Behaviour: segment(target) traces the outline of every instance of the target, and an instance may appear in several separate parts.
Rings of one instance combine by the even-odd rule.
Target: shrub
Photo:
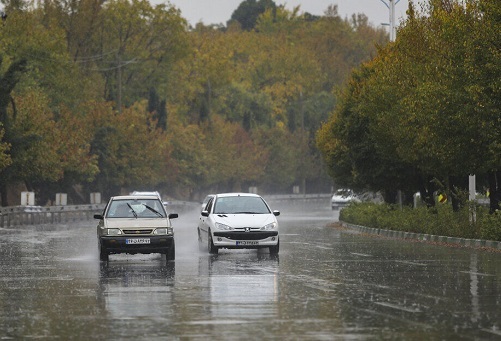
[[[476,223],[470,222],[470,207],[467,206],[458,212],[453,212],[451,205],[442,205],[432,208],[420,207],[416,208],[406,207],[400,207],[395,205],[367,203],[355,203],[341,210],[340,215],[340,220],[349,223],[368,227],[419,233],[438,235],[474,239],[483,239],[501,241],[501,211],[490,215],[487,208],[480,206],[475,207],[476,217]]]

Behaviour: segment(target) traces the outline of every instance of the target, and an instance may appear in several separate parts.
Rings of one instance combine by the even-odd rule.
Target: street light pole
[[[401,0],[380,0],[389,10],[389,17],[390,37],[390,41],[395,41],[396,37],[395,15],[395,6]]]

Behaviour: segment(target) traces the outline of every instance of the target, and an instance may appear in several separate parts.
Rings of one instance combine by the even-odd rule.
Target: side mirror
[[[95,219],[99,219],[99,220],[103,219],[103,215],[99,214],[94,214],[93,218]]]
[[[170,213],[168,216],[169,220],[170,219],[178,218],[178,214],[176,213]]]
[[[279,216],[280,215],[280,211],[276,210],[274,210],[273,213],[275,216]]]
[[[209,212],[205,210],[201,212],[201,215],[205,217],[208,217],[209,216]]]

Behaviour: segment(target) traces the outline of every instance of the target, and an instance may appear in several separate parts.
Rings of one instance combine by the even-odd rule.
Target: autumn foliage
[[[329,191],[332,182],[327,174],[314,140],[316,132],[335,107],[337,96],[334,90],[344,82],[352,69],[376,54],[376,44],[383,45],[388,41],[385,31],[369,24],[366,17],[359,14],[350,19],[340,18],[335,6],[328,7],[324,16],[315,17],[296,9],[289,11],[282,6],[263,7],[249,29],[233,19],[227,26],[189,26],[178,10],[170,4],[153,6],[146,0],[74,1],[48,0],[43,2],[9,1],[4,9],[8,16],[0,26],[0,187],[3,205],[9,205],[7,194],[10,186],[20,184],[37,192],[38,204],[44,204],[58,192],[68,192],[70,202],[87,202],[88,192],[101,192],[104,197],[133,190],[156,190],[173,197],[197,199],[211,191],[247,190],[254,185],[262,191],[291,193],[293,186],[301,186],[302,191]]]

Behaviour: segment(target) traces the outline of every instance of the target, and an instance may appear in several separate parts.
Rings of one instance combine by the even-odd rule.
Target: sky
[[[384,5],[390,0],[273,0],[278,5],[284,5],[287,9],[291,10],[295,7],[300,6],[300,13],[307,12],[314,15],[323,15],[328,6],[333,4],[338,6],[338,12],[342,18],[349,17],[355,13],[363,13],[369,18],[369,22],[376,26],[384,23],[389,24],[389,9]],[[243,0],[150,0],[151,4],[170,3],[181,10],[181,15],[193,26],[202,21],[205,25],[216,24],[225,24],[230,18],[233,12],[240,4]],[[397,25],[405,15],[408,5],[408,0],[400,0],[395,6],[396,22]]]

